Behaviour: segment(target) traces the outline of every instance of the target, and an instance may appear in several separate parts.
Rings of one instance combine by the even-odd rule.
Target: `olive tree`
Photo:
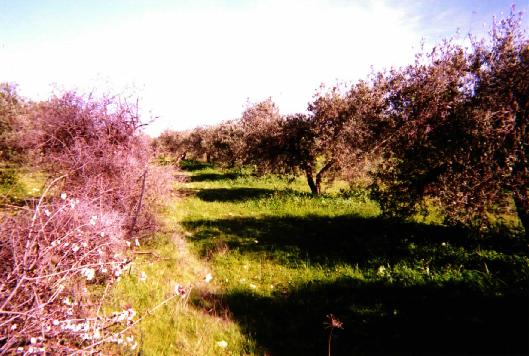
[[[311,192],[315,195],[320,195],[322,182],[325,177],[331,177],[342,168],[350,150],[344,135],[351,117],[347,110],[348,104],[347,97],[336,87],[328,91],[321,90],[315,97],[308,107],[309,113],[281,116],[275,104],[269,99],[251,106],[244,112],[240,121],[244,133],[245,157],[245,163],[255,164],[261,172],[288,173],[295,173],[302,172],[306,177]]]
[[[507,209],[512,198],[527,235],[529,230],[529,213],[528,198],[529,178],[528,125],[529,109],[527,96],[529,92],[529,42],[519,27],[516,14],[510,17],[496,24],[489,42],[475,42],[470,52],[447,41],[429,54],[418,58],[415,64],[382,75],[385,88],[385,109],[377,116],[376,130],[371,131],[371,140],[383,143],[383,158],[374,176],[373,195],[386,213],[406,216],[416,211],[425,197],[437,199],[448,217],[454,220],[474,224],[486,223],[486,214],[494,209]]]
[[[223,122],[207,129],[206,148],[208,155],[212,162],[232,169],[237,164],[241,162],[241,158],[243,145],[243,130],[237,121],[234,120]]]

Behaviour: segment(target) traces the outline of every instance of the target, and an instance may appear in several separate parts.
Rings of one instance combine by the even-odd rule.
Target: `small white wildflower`
[[[126,309],[128,310],[126,311],[128,315],[127,319],[130,321],[131,320],[136,316],[136,313],[132,308],[128,308],[130,309]]]
[[[44,353],[46,350],[46,348],[44,347],[42,347],[38,349],[38,351]]]
[[[80,247],[76,244],[73,244],[72,246],[72,250],[74,253],[78,251],[79,251]]]
[[[93,279],[95,275],[95,270],[92,268],[83,268],[83,270],[81,272],[82,275],[89,281]]]
[[[135,239],[135,246],[139,247],[140,245],[139,240],[137,239]]]
[[[90,224],[92,225],[96,225],[97,220],[97,216],[94,215],[93,217],[92,215],[89,221]]]
[[[132,343],[134,339],[133,340],[133,336],[128,336],[127,335],[126,340],[128,343]]]
[[[137,347],[137,343],[136,342],[130,346],[131,351],[132,350],[135,350]]]
[[[62,200],[66,200],[67,196],[67,194],[63,192],[60,196]]]
[[[63,304],[67,305],[71,305],[72,303],[71,299],[69,298],[71,297],[65,297],[63,300]]]
[[[254,240],[254,241],[256,244],[260,242],[258,240]]]
[[[213,279],[213,277],[211,273],[208,273],[205,277],[204,279],[205,283],[208,283],[212,281]]]
[[[86,242],[83,242],[82,245],[82,247],[86,248],[88,245]]]
[[[187,293],[185,288],[179,284],[176,284],[174,289],[174,293],[180,295],[183,299],[186,295],[186,293]]]
[[[35,337],[31,337],[30,341],[32,345],[33,344],[36,344],[37,342],[37,338]]]
[[[76,206],[76,203],[74,199],[71,199],[70,202],[70,206],[73,210]]]
[[[28,349],[28,353],[30,354],[34,353],[36,348],[35,348],[32,346],[31,345]]]
[[[104,266],[101,270],[101,272],[106,274],[108,271],[109,270],[105,267]]]
[[[147,278],[147,277],[146,273],[142,271],[139,278],[140,281],[145,282]]]
[[[68,247],[70,244],[71,243],[68,242],[64,243],[64,247]]]
[[[55,326],[57,326],[61,323],[57,320],[53,320],[52,324]]]
[[[100,232],[100,236],[103,237],[105,236],[105,234],[102,230],[102,232]]]
[[[13,331],[17,329],[17,324],[13,324],[11,327],[12,332]]]
[[[440,244],[444,247],[448,246],[447,245],[447,243],[445,242],[443,242]]]
[[[131,245],[130,241],[125,241],[125,242],[129,248]]]
[[[216,342],[216,345],[221,348],[225,348],[229,345],[228,344],[225,340],[221,340],[221,341]]]
[[[251,289],[255,289],[258,287],[254,284],[249,284],[249,286]]]
[[[51,214],[51,213],[47,208],[45,210],[44,208],[44,213],[48,218]]]
[[[22,347],[18,347],[17,350],[17,352],[24,352],[24,348]]]

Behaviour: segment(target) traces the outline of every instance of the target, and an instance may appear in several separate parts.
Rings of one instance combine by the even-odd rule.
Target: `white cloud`
[[[113,23],[100,24],[82,32],[65,33],[58,37],[41,33],[39,39],[22,43],[8,43],[7,50],[0,50],[0,79],[19,83],[21,94],[37,98],[49,96],[51,82],[67,88],[75,87],[84,91],[103,86],[115,91],[127,87],[134,86],[142,98],[143,108],[161,118],[149,131],[154,134],[165,128],[188,128],[238,116],[247,97],[255,101],[272,95],[284,112],[302,111],[321,82],[332,83],[336,80],[353,80],[366,76],[372,64],[376,69],[408,63],[420,41],[416,21],[407,19],[405,13],[382,2],[339,5],[321,1],[303,2],[259,2],[254,6],[226,9],[222,8],[190,9],[179,12],[152,12]]]

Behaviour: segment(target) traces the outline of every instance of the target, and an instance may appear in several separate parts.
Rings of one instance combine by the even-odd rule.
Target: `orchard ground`
[[[220,170],[201,163],[186,162],[175,191],[175,199],[165,212],[166,228],[140,249],[134,264],[112,292],[106,307],[110,310],[130,305],[142,316],[181,286],[183,297],[174,299],[147,317],[135,329],[142,354],[192,354],[209,355],[226,354],[317,355],[328,354],[330,344],[332,355],[433,353],[450,354],[522,354],[528,351],[528,324],[529,246],[522,233],[513,228],[506,234],[505,228],[478,237],[466,229],[442,225],[440,217],[433,214],[404,221],[382,219],[377,205],[362,191],[346,191],[338,182],[319,197],[312,196],[301,178],[288,180],[274,176],[256,177],[243,170]],[[341,328],[330,328],[330,315],[343,323]]]

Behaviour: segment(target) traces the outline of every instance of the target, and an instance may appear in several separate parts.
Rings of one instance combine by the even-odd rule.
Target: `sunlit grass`
[[[200,297],[205,290],[214,290],[216,282],[207,283],[203,280],[210,271],[207,264],[200,260],[191,252],[186,243],[179,235],[173,216],[177,215],[174,205],[165,212],[167,217],[165,229],[169,232],[159,233],[137,251],[146,252],[136,256],[128,273],[125,273],[113,288],[105,304],[105,313],[133,308],[139,316],[146,316],[133,331],[141,353],[147,355],[217,355],[223,352],[227,354],[252,353],[256,349],[253,341],[244,335],[237,324],[224,315],[206,312],[200,308],[196,308],[190,301]],[[152,309],[175,294],[176,285],[181,285],[189,295],[171,299],[167,304],[150,314]],[[126,349],[119,349],[118,353],[134,353]],[[224,341],[228,344],[224,349],[217,344]],[[97,291],[101,297],[103,291]]]
[[[22,167],[0,167],[0,200],[4,200],[4,202],[14,202],[39,196],[42,192],[46,179],[46,175],[40,171]]]
[[[529,280],[528,245],[518,236],[491,236],[478,239],[463,229],[442,226],[442,217],[433,207],[427,215],[417,216],[410,221],[390,221],[381,218],[378,206],[362,191],[343,193],[345,183],[338,182],[319,197],[311,196],[303,178],[287,179],[274,176],[256,177],[245,171],[222,171],[207,166],[187,172],[189,182],[177,184],[178,198],[166,212],[168,232],[155,237],[143,250],[155,251],[162,259],[142,255],[136,258],[130,274],[123,277],[113,292],[107,310],[132,304],[141,315],[171,294],[176,282],[194,289],[188,301],[175,300],[142,322],[136,332],[143,353],[148,354],[302,354],[326,354],[328,333],[323,323],[329,313],[344,322],[344,330],[334,330],[333,354],[425,350],[469,352],[478,349],[494,352],[505,351],[501,345],[508,344],[511,350],[520,350],[525,321],[515,315],[526,315],[527,306],[524,302]],[[214,279],[209,283],[203,282],[206,273],[211,273]],[[142,271],[148,276],[145,282],[139,280]],[[217,345],[219,341],[227,341],[226,349]],[[502,330],[496,326],[507,324]]]

